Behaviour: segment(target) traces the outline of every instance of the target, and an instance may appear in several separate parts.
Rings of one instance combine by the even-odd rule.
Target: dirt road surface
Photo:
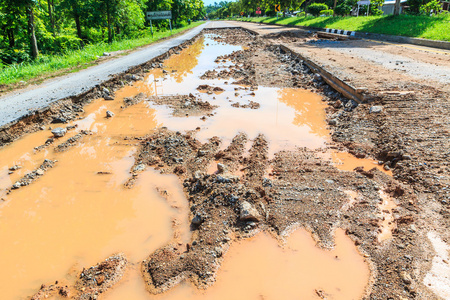
[[[78,96],[56,101],[38,113],[0,131],[0,244],[0,255],[6,264],[0,271],[0,290],[7,299],[58,297],[64,299],[299,299],[450,299],[449,230],[450,183],[449,64],[447,52],[360,40],[340,42],[320,39],[312,32],[274,26],[232,22],[209,22],[204,31],[165,53]],[[347,98],[332,88],[307,63],[308,59],[364,94],[363,103]]]

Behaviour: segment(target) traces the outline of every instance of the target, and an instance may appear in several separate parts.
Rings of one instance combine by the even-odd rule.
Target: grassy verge
[[[42,55],[39,59],[33,62],[13,65],[8,66],[0,70],[0,83],[2,91],[13,89],[20,81],[32,81],[41,80],[70,72],[77,71],[91,65],[100,56],[105,52],[110,52],[122,50],[127,50],[131,49],[152,43],[166,37],[170,36],[170,30],[163,32],[155,32],[152,39],[150,32],[143,37],[135,39],[116,41],[110,44],[105,43],[89,45],[82,49],[68,52],[63,55],[53,56],[46,56]],[[185,27],[173,30],[173,35],[202,24],[204,22],[194,22]]]
[[[431,16],[433,17],[425,16],[399,15],[401,16],[379,16],[357,17],[298,17],[279,18],[278,20],[274,17],[244,18],[239,20],[255,22],[259,22],[275,24],[304,26],[339,29],[373,33],[395,35],[445,41],[450,41],[450,15]]]

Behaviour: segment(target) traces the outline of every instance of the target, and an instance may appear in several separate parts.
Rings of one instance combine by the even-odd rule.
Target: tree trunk
[[[333,17],[337,16],[336,15],[335,11],[337,4],[337,0],[334,0],[333,13]]]
[[[15,41],[14,30],[12,28],[8,28],[10,29],[7,29],[7,33],[9,44],[9,45],[12,49],[15,45]]]
[[[110,11],[109,2],[107,2],[107,19],[108,35],[108,43],[112,43],[112,35],[111,20],[111,16]]]
[[[400,0],[396,0],[394,9],[394,13],[393,14],[395,15],[399,15],[400,13]]]
[[[80,19],[78,12],[75,12],[74,15],[75,22],[76,24],[77,35],[80,39],[84,38],[82,36],[82,32],[81,28]]]
[[[309,0],[305,2],[305,17],[306,17],[308,13],[308,8],[307,10],[308,6],[312,0]]]
[[[28,23],[28,27],[30,40],[30,47],[32,51],[32,56],[35,60],[37,58],[39,54],[37,44],[36,35],[35,37],[34,18],[32,3],[27,6]]]
[[[76,25],[77,34],[78,38],[82,39],[82,33],[80,21],[80,17],[78,12],[78,8],[76,2],[72,2],[72,7],[74,20]]]
[[[48,10],[50,22],[52,30],[52,33],[54,37],[56,36],[55,31],[55,23],[53,17],[54,19],[52,11],[53,10],[52,5],[52,1],[50,0],[48,0]]]

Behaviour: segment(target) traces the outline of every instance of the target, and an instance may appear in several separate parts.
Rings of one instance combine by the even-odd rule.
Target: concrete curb
[[[355,31],[355,37],[363,39],[371,39],[379,41],[384,41],[417,45],[435,48],[441,49],[450,50],[450,42],[445,41],[441,41],[410,37],[379,34],[361,32]],[[296,28],[312,31],[326,31],[327,29],[325,28],[311,27],[295,25],[289,25],[266,23],[261,23],[263,24],[279,26],[283,27]],[[245,22],[258,24],[258,22],[240,21],[241,22]]]
[[[300,58],[311,70],[314,73],[320,74],[322,77],[322,79],[334,89],[346,97],[355,101],[358,103],[364,103],[368,102],[364,95],[354,87],[345,82],[328,71],[323,67],[314,62],[300,54],[287,47],[283,45],[278,45],[282,50]]]

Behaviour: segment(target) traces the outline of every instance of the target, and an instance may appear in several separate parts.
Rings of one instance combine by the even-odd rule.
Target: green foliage
[[[421,14],[425,14],[429,15],[431,12],[432,11],[436,14],[441,8],[441,3],[437,0],[433,0],[421,6],[420,7],[419,11]]]
[[[17,64],[29,61],[31,60],[28,49],[24,50],[25,49],[18,50],[20,49],[1,49],[0,52],[0,59],[1,61],[4,65]]]
[[[420,12],[420,7],[430,1],[431,0],[407,0],[407,2],[406,3],[409,8],[408,9],[408,13],[411,14],[419,14]]]
[[[144,29],[141,33],[142,37],[139,38],[116,41],[110,44],[106,43],[101,43],[89,45],[79,50],[69,50],[67,53],[59,55],[42,55],[34,61],[27,60],[20,64],[14,64],[6,66],[0,71],[0,84],[11,84],[23,80],[27,81],[38,76],[50,76],[54,72],[64,70],[67,72],[84,68],[88,66],[105,52],[111,52],[130,49],[151,43],[160,39],[170,36],[170,31],[157,31],[152,39],[149,29]],[[200,25],[203,22],[195,22],[186,27],[173,30],[173,35],[184,30]],[[28,52],[24,51],[26,56],[27,54],[29,58]]]
[[[313,15],[315,16],[319,16],[321,12],[321,11],[328,10],[328,6],[326,4],[322,3],[312,3],[307,7],[307,11]]]
[[[383,11],[381,9],[382,4],[383,6],[384,0],[371,0],[370,8],[369,11],[369,15],[375,16],[379,16],[383,15]],[[360,8],[359,14],[361,15],[365,15],[369,7],[370,6],[365,5],[361,5]]]
[[[148,10],[172,10],[174,28],[183,27],[189,21],[202,18],[205,13],[202,0],[0,0],[0,50],[11,49],[17,49],[26,51],[37,50],[33,46],[37,44],[38,51],[41,55],[60,54],[92,44],[125,40],[142,36],[142,31],[148,23],[144,13]],[[156,28],[166,29],[170,26],[168,20],[161,20],[154,23]],[[33,43],[30,33],[30,28],[34,29],[37,43]]]
[[[328,16],[332,16],[333,14],[333,10],[331,9],[326,9],[328,10],[324,10],[320,11],[320,15]]]
[[[274,17],[267,17],[251,18],[246,20],[254,22],[258,22],[282,24],[292,26],[306,26],[322,28],[331,28],[364,32],[415,37],[435,40],[450,41],[450,32],[448,28],[450,21],[450,15],[425,16],[423,15],[409,15],[387,16],[361,16],[357,18],[353,17],[311,17],[279,18],[278,20]]]
[[[345,1],[337,5],[335,9],[335,13],[340,16],[345,16],[350,14],[352,9],[352,5],[349,4],[348,1]]]

